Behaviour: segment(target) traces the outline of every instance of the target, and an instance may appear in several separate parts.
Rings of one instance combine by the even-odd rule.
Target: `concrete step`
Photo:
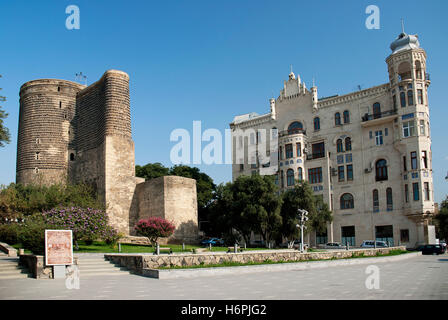
[[[19,274],[4,275],[0,275],[0,280],[19,279],[22,279],[29,278],[28,274],[24,273],[17,273]]]
[[[88,277],[93,276],[117,276],[126,275],[130,275],[131,273],[127,271],[119,271],[101,272],[95,271],[89,272],[83,271],[85,272],[80,271],[80,277],[82,278],[86,276]]]
[[[10,266],[6,267],[0,267],[0,274],[1,272],[14,271],[27,270],[27,268],[19,266]]]
[[[24,269],[16,269],[14,270],[4,270],[0,271],[0,276],[4,275],[19,274],[28,274],[28,270]]]

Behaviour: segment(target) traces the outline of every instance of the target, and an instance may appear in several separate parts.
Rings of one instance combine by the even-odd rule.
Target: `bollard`
[[[185,243],[182,243],[182,251],[185,251]]]
[[[156,245],[156,255],[159,255],[160,253],[160,247],[158,243]]]
[[[209,243],[209,250],[212,251],[212,245],[213,244]]]
[[[244,249],[247,249],[246,244],[245,242],[244,245]]]
[[[24,255],[24,249],[19,249],[19,256],[22,255]]]
[[[238,252],[237,249],[238,246],[236,242],[234,245],[234,253],[237,253]]]
[[[349,243],[347,241],[346,246],[346,250],[349,250]]]
[[[118,252],[121,252],[121,243],[118,243]]]

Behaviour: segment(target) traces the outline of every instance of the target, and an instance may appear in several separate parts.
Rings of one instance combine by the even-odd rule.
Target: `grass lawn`
[[[82,241],[78,241],[79,250],[74,250],[74,253],[89,253],[87,252],[96,253],[118,253],[118,245],[114,248],[108,245],[103,242],[93,242],[93,244],[89,245]],[[154,253],[156,249],[148,245],[121,244],[121,253]],[[169,247],[175,252],[190,252],[194,249],[200,248],[204,248],[203,246],[191,245],[185,245],[185,250],[182,250],[182,245],[166,244],[168,245],[161,245],[161,247]],[[226,247],[212,247],[212,252],[225,252],[229,249]],[[246,251],[257,250],[265,250],[268,248],[247,248]]]

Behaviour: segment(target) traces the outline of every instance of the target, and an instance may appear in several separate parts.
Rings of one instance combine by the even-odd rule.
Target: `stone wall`
[[[142,274],[144,269],[156,269],[161,267],[180,266],[187,266],[217,264],[228,262],[246,263],[251,262],[262,262],[269,260],[274,262],[281,261],[300,261],[319,260],[340,259],[363,255],[366,256],[374,256],[378,253],[386,254],[395,249],[407,250],[404,246],[397,247],[370,249],[342,250],[335,251],[300,253],[299,251],[291,250],[271,250],[263,252],[223,253],[193,254],[165,255],[138,255],[116,254],[106,254],[105,258],[114,263],[138,273]]]

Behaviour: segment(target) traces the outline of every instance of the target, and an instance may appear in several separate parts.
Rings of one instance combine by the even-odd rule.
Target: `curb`
[[[372,264],[399,261],[419,256],[422,253],[420,252],[402,254],[397,256],[381,257],[354,258],[326,261],[315,261],[291,263],[286,263],[246,266],[220,267],[189,269],[176,269],[172,270],[156,269],[143,269],[141,275],[152,278],[161,279],[168,279],[189,278],[211,276],[229,275],[236,274],[244,274],[266,272],[302,270],[352,265]]]

